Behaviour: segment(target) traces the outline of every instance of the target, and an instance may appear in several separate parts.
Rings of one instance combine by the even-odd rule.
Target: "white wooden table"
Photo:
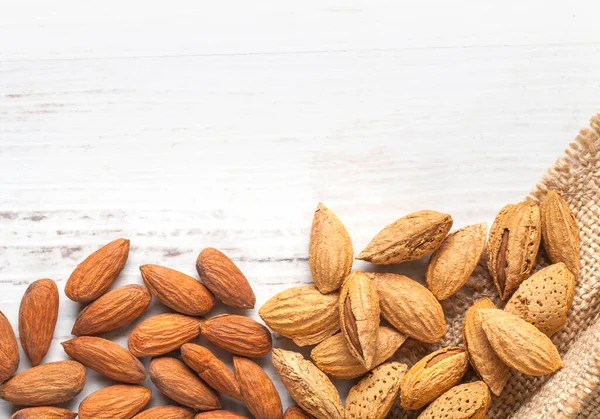
[[[503,205],[523,198],[600,105],[600,36],[597,1],[555,5],[544,2],[504,2],[493,8],[477,2],[428,1],[406,7],[395,1],[305,2],[209,2],[173,1],[160,5],[147,2],[7,1],[0,8],[0,307],[16,328],[20,297],[30,282],[43,277],[55,278],[61,291],[60,318],[47,362],[67,358],[58,342],[68,339],[79,306],[66,298],[62,289],[71,271],[90,251],[119,236],[132,239],[129,262],[115,286],[141,282],[138,266],[147,263],[162,264],[195,275],[195,256],[206,245],[223,249],[248,276],[257,295],[257,308],[276,292],[311,280],[306,257],[312,212],[320,200],[332,208],[346,224],[358,251],[387,223],[411,211],[427,208],[452,213],[456,226],[491,220]],[[82,397],[112,382],[91,371],[84,392],[67,406],[76,409]],[[265,358],[262,362],[279,387],[285,406],[291,402]],[[147,381],[153,389],[153,406],[169,402]],[[128,328],[109,335],[125,346]],[[7,417],[16,409],[1,401],[0,416]],[[166,310],[155,300],[145,317]],[[276,338],[275,346],[293,347],[286,339]],[[242,406],[226,401],[226,407],[244,413]],[[31,366],[22,353],[21,371]]]

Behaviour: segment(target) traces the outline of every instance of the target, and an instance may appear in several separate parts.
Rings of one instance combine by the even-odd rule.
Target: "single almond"
[[[433,343],[438,342],[446,333],[446,323],[442,307],[433,294],[424,286],[406,276],[388,273],[373,273],[375,287],[378,292],[382,315],[389,323],[402,333],[422,342]]]
[[[72,300],[81,303],[88,303],[100,297],[108,290],[124,267],[128,257],[130,245],[129,240],[120,238],[109,243],[99,249],[87,257],[83,262],[78,265],[69,278],[65,287],[65,294]]]
[[[206,348],[202,346],[190,343],[186,343],[181,348],[181,354],[185,363],[193,370],[211,387],[217,391],[238,400],[243,401],[240,389],[240,386],[231,370],[211,352]]]
[[[482,323],[477,312],[481,309],[496,308],[493,302],[487,298],[481,298],[467,310],[464,320],[463,329],[463,341],[465,345],[470,362],[473,367],[495,395],[500,396],[510,376],[510,369],[496,354],[490,344],[483,330]]]
[[[271,352],[272,342],[271,334],[266,327],[251,319],[240,315],[225,314],[208,319],[202,326],[202,336],[215,345],[227,351],[237,355],[248,357],[261,357]]]
[[[504,309],[505,311],[516,315],[532,324],[548,336],[551,336],[567,324],[567,314],[573,302],[575,283],[575,278],[564,263],[560,262],[549,266],[537,272],[523,282],[508,302]]]
[[[135,384],[144,381],[146,377],[146,371],[142,363],[127,350],[114,342],[99,337],[81,336],[61,343],[65,352],[71,357],[80,362],[87,367],[116,381]]]
[[[59,404],[71,400],[81,392],[86,382],[86,374],[85,367],[78,362],[67,360],[39,365],[19,373],[0,386],[0,397],[10,403],[25,406],[41,406]]]
[[[157,265],[148,264],[139,267],[144,282],[152,294],[158,298],[164,305],[182,314],[193,316],[200,316],[206,313],[212,309],[215,303],[215,299],[208,289],[193,277],[172,269]]]
[[[33,366],[38,365],[46,355],[52,341],[58,316],[59,302],[59,297],[57,285],[52,279],[40,279],[30,284],[22,298],[19,313],[19,332],[21,344],[25,353],[30,360]]]
[[[271,297],[258,311],[259,315],[267,325],[274,331],[293,340],[299,346],[314,345],[335,334],[340,328],[338,301],[339,293],[322,294],[315,286],[306,285],[290,288]]]
[[[375,236],[365,249],[355,258],[377,264],[395,264],[419,259],[431,253],[440,246],[451,228],[453,221],[450,215],[428,210],[424,210],[409,214],[395,221],[387,226]]]
[[[15,374],[18,368],[20,360],[20,357],[18,345],[16,337],[12,327],[10,323],[3,313],[0,310],[0,384]]]
[[[149,367],[149,374],[152,381],[163,394],[177,402],[185,406],[200,410],[210,410],[217,409],[221,407],[218,396],[209,388],[182,362],[177,359],[169,357],[152,358]]]
[[[438,300],[443,300],[455,294],[467,281],[475,269],[481,257],[486,243],[487,223],[481,223],[467,226],[448,235],[440,247],[433,253],[427,268],[426,279],[428,287]]]
[[[401,385],[401,404],[404,409],[409,410],[419,409],[432,401],[459,382],[468,368],[468,364],[466,352],[461,347],[445,347],[426,356],[414,365],[406,374],[402,380]]]
[[[370,276],[362,271],[356,271],[349,275],[342,288],[339,299],[339,313],[341,329],[351,354],[368,369],[373,368],[380,318],[380,310],[377,290]]]
[[[194,419],[250,419],[246,416],[240,415],[235,413],[223,410],[217,410],[213,411],[207,412],[202,412],[197,414]]]
[[[321,293],[325,294],[339,289],[351,270],[354,254],[352,243],[351,239],[345,226],[333,212],[320,202],[313,217],[309,249],[309,263],[314,283]]]
[[[345,338],[340,332],[322,342],[313,348],[310,355],[317,367],[330,376],[334,378],[343,379],[350,379],[358,377],[369,371],[350,353]],[[408,338],[390,327],[381,326],[379,329],[376,346],[376,350],[373,363],[373,367],[377,366],[389,359],[404,342]]]
[[[542,239],[546,253],[553,263],[563,262],[576,278],[579,276],[580,266],[580,247],[579,226],[568,205],[564,200],[558,191],[552,190],[547,193],[540,207],[541,227]]]
[[[318,419],[344,419],[344,411],[341,399],[337,390],[328,377],[311,362],[307,360],[299,353],[274,348],[272,358],[273,364],[282,382],[295,402],[305,411]]]
[[[134,416],[133,419],[193,419],[195,415],[195,411],[191,409],[184,407],[172,405],[165,406],[159,406],[148,409],[141,412]]]
[[[264,419],[282,419],[282,404],[278,393],[272,381],[259,365],[247,358],[234,356],[233,361],[236,380],[239,382],[242,395],[248,409],[254,417]]]
[[[315,418],[311,415],[302,410],[299,406],[290,406],[285,412],[283,416],[283,419],[313,419]]]
[[[540,213],[537,204],[526,202],[521,202],[515,205],[511,204],[504,207],[498,214],[490,230],[487,252],[487,259],[488,269],[492,277],[502,300],[506,300],[529,275],[534,265],[541,239]]]
[[[482,321],[483,329],[490,344],[500,359],[510,367],[528,375],[535,376],[547,375],[563,367],[559,353],[550,339],[541,331],[526,321],[515,315],[498,309],[482,309],[478,312]]]
[[[345,410],[345,419],[384,419],[390,410],[400,391],[400,383],[407,370],[407,365],[395,362],[389,362],[381,365],[373,370],[351,388],[346,399]]]
[[[196,267],[201,279],[204,284],[220,301],[229,306],[239,308],[254,308],[256,300],[255,295],[248,281],[244,275],[234,263],[225,254],[218,250],[213,248],[206,248],[200,252],[196,262]]]
[[[79,419],[130,419],[143,409],[149,402],[151,398],[151,390],[143,386],[119,384],[100,389],[87,396],[79,405]]]
[[[418,417],[418,419],[485,419],[488,410],[491,402],[491,396],[488,387],[481,381],[459,385],[452,388],[443,394],[427,407]]]
[[[142,315],[150,304],[151,300],[151,296],[147,289],[140,285],[127,285],[115,289],[104,295],[86,307],[79,313],[72,330],[72,334],[77,336],[88,335],[97,335],[112,331],[127,325]]]
[[[73,419],[77,417],[77,413],[75,413],[69,410],[60,408],[47,406],[39,407],[28,408],[22,409],[14,413],[11,417],[11,419]]]
[[[197,337],[200,333],[200,329],[204,319],[196,318],[174,313],[165,313],[147,318],[136,326],[131,332],[128,339],[129,352],[138,357],[156,356],[164,354],[179,348],[184,344]]]

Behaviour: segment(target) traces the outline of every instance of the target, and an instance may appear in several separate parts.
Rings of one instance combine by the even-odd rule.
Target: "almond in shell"
[[[240,384],[241,392],[247,407],[254,417],[264,419],[282,419],[282,404],[278,393],[272,381],[259,365],[247,358],[241,357],[234,357],[233,361],[236,379]]]
[[[215,345],[227,351],[237,355],[248,357],[261,357],[271,352],[272,342],[271,334],[266,327],[247,317],[237,315],[225,314],[208,319],[202,326],[202,336]]]
[[[483,330],[482,323],[477,312],[481,309],[492,308],[496,308],[493,302],[487,298],[481,298],[469,308],[464,318],[463,331],[463,341],[465,345],[470,362],[479,375],[495,395],[499,396],[502,392],[510,376],[510,369],[496,354],[490,344]]]
[[[344,410],[337,390],[326,375],[311,362],[304,359],[300,353],[274,348],[272,358],[273,364],[282,382],[296,403],[305,411],[318,419],[344,419]]]
[[[309,255],[309,263],[314,283],[320,292],[325,294],[339,289],[350,272],[354,256],[352,242],[345,226],[333,212],[320,202],[314,214],[310,238]]]
[[[213,410],[221,407],[218,396],[209,388],[182,362],[177,359],[169,357],[153,358],[149,366],[149,374],[152,381],[160,391],[168,397],[181,404],[188,407],[200,410]]]
[[[459,385],[447,391],[432,403],[419,415],[418,419],[485,419],[488,410],[491,402],[491,396],[488,387],[481,381]]]
[[[498,309],[482,309],[478,312],[482,322],[482,326],[490,344],[500,359],[510,367],[528,375],[535,376],[547,375],[563,367],[559,353],[550,339],[541,331],[526,321],[515,315]]]
[[[417,282],[403,275],[387,273],[374,273],[374,283],[378,292],[382,316],[394,327],[401,332],[422,342],[433,343],[438,342],[446,333],[446,323],[442,307],[436,298],[428,289]]]
[[[422,210],[407,215],[395,221],[387,226],[375,236],[365,249],[355,258],[377,264],[395,264],[419,259],[431,253],[440,246],[451,228],[453,221],[450,215],[428,210]]]
[[[406,374],[401,383],[401,404],[404,409],[409,410],[419,409],[432,401],[459,382],[467,370],[468,364],[466,352],[461,347],[446,347],[432,353],[423,358],[412,367]]]
[[[134,416],[133,419],[193,419],[195,415],[195,411],[189,408],[179,406],[171,405],[165,406],[159,406],[148,409],[141,412]]]
[[[13,375],[17,371],[20,360],[19,349],[15,334],[10,323],[3,313],[0,311],[0,383],[4,382]]]
[[[134,355],[138,357],[156,356],[164,354],[179,348],[199,335],[201,326],[205,320],[174,313],[165,313],[148,318],[136,326],[129,335],[128,342],[129,351]]]
[[[72,330],[72,334],[77,336],[90,335],[97,335],[112,331],[129,324],[143,314],[151,302],[151,296],[147,289],[140,285],[128,285],[114,289],[86,307],[79,313]]]
[[[335,334],[340,328],[338,301],[339,293],[322,294],[315,286],[306,285],[288,289],[270,298],[259,310],[259,315],[267,325],[274,331],[293,340],[299,346],[314,345]]]
[[[225,254],[218,250],[213,248],[206,248],[200,252],[196,262],[196,267],[202,281],[207,288],[220,300],[225,304],[232,307],[241,308],[254,308],[256,300],[255,295],[248,281],[244,275],[234,263]]]
[[[151,398],[151,390],[143,386],[119,384],[103,388],[92,393],[81,402],[79,406],[79,419],[130,419],[143,409],[149,402]]]
[[[448,235],[441,246],[433,253],[428,266],[426,277],[428,287],[438,300],[443,300],[455,294],[467,281],[476,267],[481,257],[486,243],[487,223],[481,223],[467,226]]]
[[[29,408],[22,409],[14,413],[11,417],[11,419],[73,419],[77,417],[77,413],[75,413],[69,410],[61,408],[46,406],[41,407],[37,407]]]
[[[82,390],[86,381],[86,374],[85,367],[78,362],[67,360],[39,365],[19,373],[0,386],[0,397],[10,403],[25,406],[43,406],[63,403],[76,397]]]
[[[129,240],[120,238],[105,245],[87,257],[82,263],[78,265],[69,278],[65,287],[65,294],[72,300],[81,303],[88,303],[98,298],[106,292],[110,287],[124,267],[128,257],[130,245]]]

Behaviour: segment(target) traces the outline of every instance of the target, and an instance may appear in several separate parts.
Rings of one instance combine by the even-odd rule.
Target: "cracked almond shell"
[[[432,403],[419,415],[418,419],[485,419],[488,410],[491,402],[491,396],[487,386],[481,381],[477,381],[471,383],[463,384],[452,388],[443,394]]]

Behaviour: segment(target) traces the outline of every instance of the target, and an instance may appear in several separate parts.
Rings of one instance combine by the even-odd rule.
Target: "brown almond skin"
[[[143,382],[146,377],[146,371],[142,363],[127,350],[114,342],[99,337],[83,336],[66,341],[61,343],[66,353],[71,357],[80,362],[87,367],[116,381],[133,384]]]
[[[195,411],[191,409],[185,407],[170,405],[166,406],[159,406],[148,409],[134,416],[133,419],[193,419],[195,415]]]
[[[128,285],[114,289],[86,307],[79,313],[72,330],[72,334],[76,336],[91,335],[98,335],[112,331],[127,325],[142,315],[150,304],[151,300],[151,296],[148,290],[144,286],[138,285]]]
[[[81,392],[86,382],[86,371],[83,365],[76,361],[68,360],[49,363],[30,368],[16,375],[0,386],[0,397],[10,403],[25,406],[41,406],[59,404],[71,400]]]
[[[58,316],[59,302],[59,297],[57,285],[52,279],[40,279],[30,284],[22,298],[19,313],[19,332],[21,344],[24,351],[30,360],[33,366],[38,365],[45,356],[51,344]]]
[[[18,368],[20,360],[20,357],[18,345],[15,334],[10,323],[3,313],[0,310],[0,384],[15,374]]]
[[[233,360],[235,376],[239,383],[241,391],[248,409],[256,418],[267,419],[282,419],[283,411],[281,401],[278,393],[272,381],[259,365],[247,358],[234,356]]]
[[[178,348],[195,338],[200,334],[200,328],[205,320],[174,313],[166,313],[151,317],[146,319],[135,327],[130,334],[128,340],[128,346],[131,353],[138,357],[156,356],[165,354]]]
[[[16,412],[11,416],[11,419],[73,419],[77,417],[77,413],[75,413],[69,410],[55,407],[46,406],[42,407],[36,407],[23,409]]]
[[[81,303],[88,303],[100,297],[108,290],[124,267],[128,257],[130,245],[129,240],[120,238],[105,245],[87,257],[83,262],[78,265],[69,278],[65,287],[65,294],[72,300]]]
[[[202,327],[202,334],[208,341],[225,350],[234,354],[247,357],[261,357],[269,353],[272,347],[272,339],[271,334],[266,327],[251,319],[243,316],[237,315],[225,314],[206,320]]]
[[[255,295],[248,281],[244,275],[234,263],[225,254],[218,250],[213,248],[205,248],[198,256],[196,263],[196,267],[202,281],[207,288],[221,301],[225,304],[232,307],[249,309],[254,308],[256,301]]]
[[[182,362],[177,359],[169,357],[153,358],[149,366],[149,374],[152,381],[163,394],[177,402],[183,405],[200,410],[213,410],[221,407],[218,396],[209,388]]]
[[[313,419],[315,418],[311,415],[302,410],[299,406],[290,406],[285,412],[283,418],[284,419]]]
[[[190,343],[186,343],[181,348],[181,354],[184,361],[192,370],[196,371],[201,378],[211,387],[217,391],[235,399],[242,401],[244,400],[241,394],[240,386],[231,370],[209,350],[202,346]]]
[[[193,277],[172,269],[157,265],[148,264],[140,267],[140,271],[145,284],[153,295],[157,297],[164,305],[182,314],[193,316],[200,316],[205,314],[212,309],[215,303],[214,297],[208,289]]]
[[[248,417],[223,410],[214,410],[216,411],[204,412],[200,413],[195,416],[195,419],[248,419]]]
[[[130,419],[144,408],[149,402],[151,398],[151,390],[143,386],[119,384],[103,388],[94,392],[85,398],[79,405],[79,419]]]

